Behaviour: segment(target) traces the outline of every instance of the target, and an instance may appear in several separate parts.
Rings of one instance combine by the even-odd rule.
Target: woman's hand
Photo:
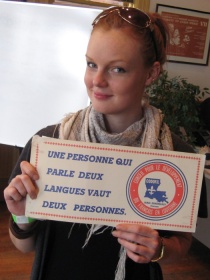
[[[39,176],[34,166],[32,166],[29,162],[23,161],[20,166],[21,168],[22,174],[18,175],[14,178],[12,180],[8,186],[4,191],[4,197],[9,211],[15,215],[20,216],[25,214],[25,207],[26,197],[27,193],[29,195],[31,199],[35,199],[37,197],[38,189],[35,183],[35,181],[39,179]]]
[[[140,263],[149,263],[152,259],[156,259],[160,256],[162,244],[158,231],[146,226],[140,225],[121,224],[116,226],[116,230],[112,232],[113,236],[117,237],[120,244],[126,249],[127,255],[130,258],[134,261]]]

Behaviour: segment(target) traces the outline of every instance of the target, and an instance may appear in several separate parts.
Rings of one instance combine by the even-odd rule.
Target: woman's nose
[[[93,79],[93,85],[99,87],[103,87],[107,86],[107,81],[105,73],[101,72],[102,71],[97,71],[94,76]]]

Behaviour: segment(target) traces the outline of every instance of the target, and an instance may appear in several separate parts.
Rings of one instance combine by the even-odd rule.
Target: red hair
[[[159,61],[161,66],[166,62],[166,52],[168,33],[168,28],[164,20],[157,14],[148,14],[151,20],[154,27],[153,32],[148,28],[141,29],[127,22],[123,19],[116,12],[112,12],[103,17],[95,24],[92,33],[96,29],[101,28],[105,30],[109,30],[114,28],[117,29],[123,29],[131,36],[139,40],[141,47],[141,53],[145,66],[148,67],[152,66],[155,61]]]

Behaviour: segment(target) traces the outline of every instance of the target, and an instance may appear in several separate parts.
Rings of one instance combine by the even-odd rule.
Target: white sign
[[[39,190],[38,198],[34,201],[27,197],[26,216],[37,218],[91,224],[101,224],[114,226],[120,223],[142,224],[157,229],[173,230],[191,232],[195,231],[205,157],[204,155],[178,152],[113,145],[99,144],[64,140],[35,136],[32,142],[31,163],[37,168],[40,178],[37,182]]]

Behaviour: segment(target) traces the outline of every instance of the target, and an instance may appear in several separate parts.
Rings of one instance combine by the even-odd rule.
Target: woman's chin
[[[91,102],[92,106],[95,110],[96,111],[99,113],[103,114],[107,114],[111,113],[110,106],[104,104],[102,105],[103,104],[98,104],[98,102],[92,102],[92,104]]]

